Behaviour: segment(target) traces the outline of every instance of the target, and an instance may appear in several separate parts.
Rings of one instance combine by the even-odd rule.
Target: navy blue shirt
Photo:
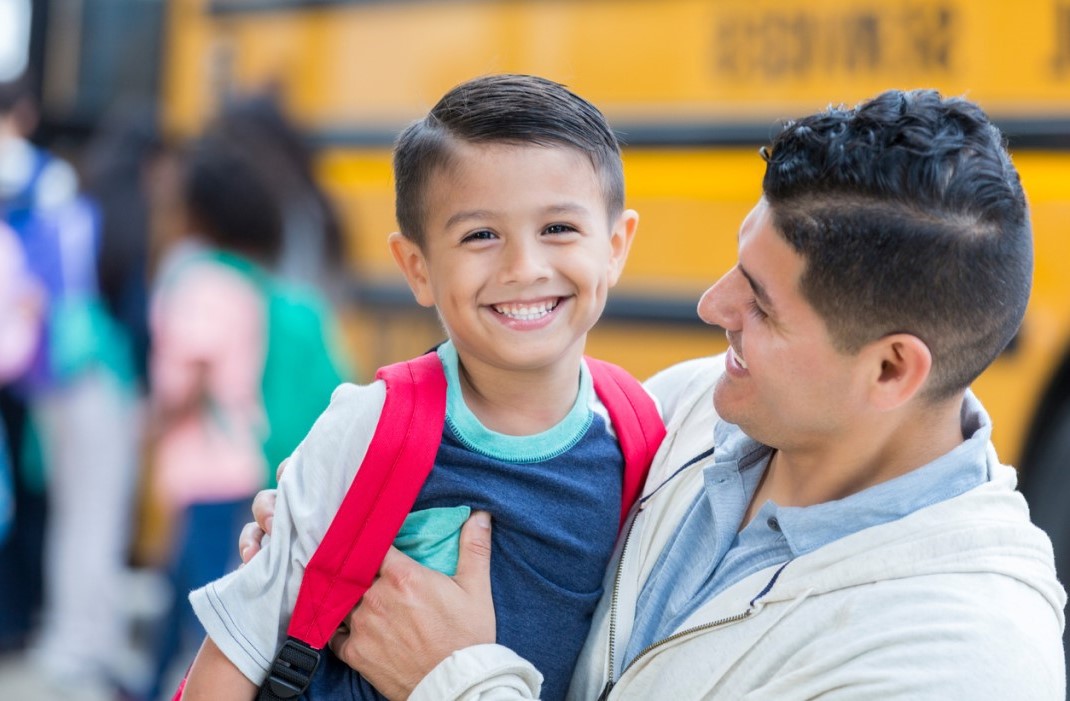
[[[457,380],[456,354],[448,343],[439,349],[448,381],[447,419],[434,467],[417,500],[413,510],[464,505],[492,513],[491,578],[497,625],[497,641],[532,662],[545,676],[542,699],[564,699],[574,667],[602,592],[602,579],[615,542],[620,513],[623,458],[602,414],[591,409],[592,383],[585,367],[581,373],[578,399],[566,419],[548,431],[532,436],[504,436],[483,428],[463,403]],[[328,653],[304,699],[381,699],[368,682]]]

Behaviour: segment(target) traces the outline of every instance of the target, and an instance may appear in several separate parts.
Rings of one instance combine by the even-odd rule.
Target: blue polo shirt
[[[625,668],[646,647],[673,634],[695,611],[719,593],[757,571],[786,562],[855,532],[899,519],[919,509],[956,496],[989,480],[985,457],[991,434],[991,423],[981,404],[968,391],[961,410],[964,442],[945,455],[909,473],[841,499],[805,507],[781,507],[771,501],[765,502],[747,526],[740,530],[743,518],[774,450],[749,438],[737,426],[721,421],[714,427],[715,450],[703,469],[704,488],[691,505],[655,565],[640,592],[632,635],[625,653]]]

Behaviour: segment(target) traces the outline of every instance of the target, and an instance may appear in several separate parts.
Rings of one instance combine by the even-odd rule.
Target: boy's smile
[[[504,317],[509,322],[513,322],[515,328],[536,328],[550,321],[551,315],[561,306],[562,298],[554,297],[535,301],[507,302],[491,305],[493,310]]]
[[[601,179],[587,155],[569,147],[494,143],[478,144],[457,141],[452,146],[452,159],[430,177],[424,197],[423,247],[398,234],[391,238],[392,249],[421,305],[435,306],[468,372],[482,367],[514,371],[577,370],[587,334],[603,311],[608,289],[616,283],[624,264],[638,217],[630,210],[608,221]]]

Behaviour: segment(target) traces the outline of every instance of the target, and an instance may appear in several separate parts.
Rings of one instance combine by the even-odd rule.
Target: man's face
[[[805,263],[776,230],[769,205],[762,198],[745,219],[739,232],[738,263],[705,293],[699,303],[699,314],[704,321],[725,328],[730,345],[726,360],[726,370],[715,388],[714,403],[720,417],[738,425],[754,439],[780,449],[804,449],[821,445],[840,436],[847,423],[858,416],[864,398],[865,370],[855,356],[843,354],[835,348],[825,323],[800,292],[799,283]]]

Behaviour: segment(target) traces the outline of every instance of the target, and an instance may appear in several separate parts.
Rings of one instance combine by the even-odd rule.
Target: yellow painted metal
[[[616,125],[672,127],[747,124],[772,132],[778,120],[838,103],[850,104],[887,88],[931,87],[977,100],[996,118],[1070,124],[1070,0],[492,0],[428,2],[358,2],[255,9],[259,1],[229,2],[248,11],[211,12],[208,0],[171,0],[164,87],[166,123],[177,133],[193,133],[227,94],[275,86],[301,124],[312,132],[391,133],[420,115],[450,86],[478,74],[505,71],[537,73],[564,82],[599,105]],[[640,232],[620,291],[673,300],[693,299],[734,262],[737,225],[759,194],[762,164],[753,148],[692,145],[675,148],[630,148],[624,153],[629,204],[641,212]],[[1015,153],[1033,208],[1037,250],[1034,294],[1016,351],[997,362],[975,385],[995,419],[997,447],[1005,460],[1018,461],[1038,405],[1070,343],[1070,151],[1050,149]],[[394,227],[388,143],[372,147],[335,146],[324,151],[318,168],[345,219],[354,274],[398,283],[384,241]],[[606,321],[592,334],[589,350],[645,376],[673,361],[723,349],[723,339],[711,330],[658,324],[617,324]],[[351,312],[350,334],[364,370],[420,351],[441,336],[433,316],[362,307]]]

